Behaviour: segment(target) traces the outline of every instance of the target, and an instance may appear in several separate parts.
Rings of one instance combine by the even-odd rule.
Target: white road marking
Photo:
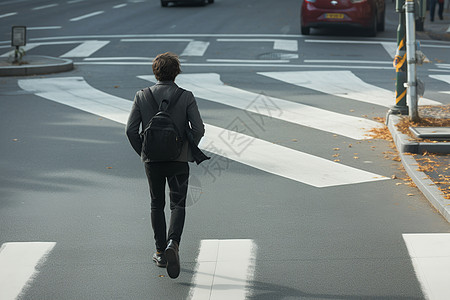
[[[374,66],[337,65],[311,65],[305,64],[301,65],[295,64],[284,64],[281,59],[278,64],[268,63],[263,63],[263,60],[259,63],[223,63],[219,62],[195,63],[184,63],[183,66],[186,67],[208,67],[206,68],[215,67],[242,67],[246,68],[251,67],[261,67],[268,68],[266,67],[281,68],[299,68],[303,69],[307,68],[318,69],[353,69],[376,70],[392,70],[392,67]],[[140,62],[76,62],[73,64],[80,65],[144,65],[148,65],[148,61]]]
[[[298,43],[296,40],[278,39],[255,39],[257,38],[249,39],[244,39],[242,38],[238,39],[224,38],[220,38],[216,40],[219,42],[269,42],[273,43],[273,49],[275,50],[279,50],[292,51],[297,52],[298,50]]]
[[[230,299],[237,300],[244,300],[249,292],[249,284],[253,279],[256,255],[256,246],[252,239],[236,239],[234,240],[202,240],[196,266],[191,288],[189,298],[193,300],[226,300]]]
[[[27,27],[27,30],[47,30],[60,29],[63,27],[61,26],[43,26],[41,27]]]
[[[0,18],[4,18],[16,15],[19,13],[15,12],[11,12],[13,13],[8,13],[1,15],[0,14]]]
[[[5,300],[13,300],[17,298],[23,290],[33,279],[38,273],[36,269],[37,265],[42,263],[45,261],[46,257],[54,247],[57,244],[53,242],[19,242],[15,243],[6,243],[1,246],[0,251],[0,286],[2,286],[0,290],[0,299]]]
[[[210,44],[209,42],[197,41],[193,39],[179,38],[138,38],[136,39],[121,39],[121,42],[188,42],[187,46],[182,52],[179,56],[203,56]]]
[[[189,42],[194,41],[193,39],[179,38],[129,38],[127,39],[121,39],[121,42]]]
[[[83,43],[86,41],[57,41],[55,42],[45,42],[31,43],[27,43],[27,45],[22,48],[26,51],[28,51],[39,46],[46,45],[57,45]],[[14,50],[12,50],[0,56],[1,57],[7,57],[14,54]],[[11,46],[0,46],[0,48],[11,48]]]
[[[108,41],[86,41],[81,44],[75,48],[60,56],[61,57],[88,57],[105,46],[110,42]]]
[[[104,117],[122,124],[126,124],[130,110],[132,106],[132,102],[100,91],[92,87],[81,77],[62,77],[58,78],[47,78],[39,79],[19,80],[19,86],[26,91],[32,92],[41,97],[84,111]]]
[[[40,45],[41,44],[35,43],[31,43],[22,47],[25,51],[26,52]],[[0,55],[0,57],[5,57],[14,56],[14,50],[12,50]],[[11,48],[11,46],[7,46],[9,47],[4,47],[7,48]],[[1,48],[3,48],[2,46]]]
[[[82,60],[87,61],[112,61],[125,60],[123,61],[132,60],[146,61],[148,62],[153,60],[155,58],[149,57],[94,57],[92,58],[85,58]]]
[[[138,65],[142,66],[147,65],[152,65],[152,62],[147,60],[148,61],[121,61],[123,62],[117,61],[108,61],[102,60],[104,61],[90,61],[78,62],[74,62],[75,65],[126,65],[124,66]]]
[[[125,3],[121,4],[120,4],[113,6],[113,9],[116,9],[125,7],[128,5]]]
[[[332,43],[353,44],[361,44],[366,45],[377,44],[383,46],[384,48],[393,59],[395,56],[395,52],[397,47],[395,42],[391,42],[373,41],[366,41],[346,40],[305,40],[305,42],[310,43],[329,43],[334,44]]]
[[[390,179],[379,175],[340,164],[321,158],[255,138],[251,136],[206,124],[206,134],[200,145],[200,147],[212,153],[223,156],[241,163],[264,171],[300,182],[318,187],[325,187]],[[58,78],[22,79],[18,81],[19,86],[23,89],[44,98],[100,116],[107,118],[125,125],[132,105],[131,101],[107,94],[92,87],[81,77],[56,77]],[[242,141],[247,142],[245,151],[236,151],[237,147],[242,147]]]
[[[392,58],[394,58],[396,54],[396,52],[398,47],[396,42],[381,42],[381,44],[391,57]]]
[[[94,12],[84,15],[70,19],[71,22],[74,22],[82,20],[95,16],[99,15],[104,13],[104,11],[97,11],[95,12]]]
[[[295,71],[291,72],[258,72],[258,74],[295,85],[319,91],[324,93],[367,103],[388,107],[392,107],[395,103],[394,92],[380,88],[376,86],[366,83],[356,76],[350,71]],[[442,105],[439,102],[423,98],[419,100],[419,105]]]
[[[253,60],[235,59],[207,59],[207,62],[227,63],[253,63],[264,64],[283,63],[288,63],[291,61],[287,60]]]
[[[32,8],[32,10],[39,10],[55,7],[59,5],[60,4],[55,3],[53,4],[52,4],[36,7]]]
[[[438,66],[440,68],[450,69],[450,64],[436,64],[436,66]]]
[[[300,125],[349,137],[357,140],[364,139],[370,139],[367,135],[367,130],[373,128],[379,128],[383,125],[371,120],[350,116],[329,111],[306,105],[268,96],[265,102],[266,107],[261,107],[260,103],[256,103],[261,95],[225,85],[220,79],[220,75],[215,73],[200,73],[198,74],[182,74],[177,77],[177,82],[182,86],[189,90],[194,91],[195,96],[207,100],[245,110],[250,112],[267,116]],[[154,81],[154,76],[138,76],[139,78],[150,81]]]
[[[429,75],[430,78],[431,76],[431,78],[443,81],[449,84],[450,84],[450,75]]]
[[[429,75],[429,77],[446,82],[446,83],[450,84],[450,75]],[[450,91],[440,91],[440,93],[449,94],[450,94]]]
[[[183,51],[180,55],[181,56],[203,56],[209,46],[210,43],[209,42],[197,41],[191,41]]]
[[[211,125],[205,124],[205,129],[207,133],[201,142],[200,147],[206,150],[260,170],[319,188],[375,181],[390,179],[385,177],[358,169],[340,164],[312,155],[298,151],[240,133]]]
[[[304,60],[305,63],[332,63],[351,64],[385,64],[392,65],[392,61],[374,61],[356,60]]]
[[[430,300],[449,300],[450,290],[448,286],[448,282],[450,278],[450,233],[441,233],[439,234],[403,234],[403,238],[405,242],[415,270],[416,274],[426,298]]]
[[[301,35],[277,34],[124,34],[120,35],[95,35],[61,36],[54,37],[34,38],[30,40],[58,40],[81,39],[85,39],[100,38],[104,39],[108,38],[119,39],[133,39],[162,38],[188,38],[191,40],[195,38],[204,37],[211,37],[220,38],[230,37],[249,38],[247,37],[256,38],[273,38],[277,39],[292,38],[298,38],[303,36]]]

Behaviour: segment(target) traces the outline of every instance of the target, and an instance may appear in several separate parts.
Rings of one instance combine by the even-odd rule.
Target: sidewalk
[[[417,38],[428,38],[438,40],[450,41],[450,9],[448,5],[449,0],[445,0],[443,16],[443,20],[440,20],[438,14],[438,6],[436,6],[435,14],[434,18],[434,22],[431,22],[430,17],[430,11],[427,10],[424,25],[424,31],[422,32],[416,31]]]
[[[409,176],[419,189],[429,201],[449,223],[450,221],[450,141],[439,141],[429,142],[417,140],[413,140],[410,136],[401,132],[397,126],[400,123],[402,116],[394,115],[388,115],[386,122],[390,131],[404,167]],[[450,122],[450,105],[442,107],[429,107],[419,108],[419,116],[425,118],[434,118]],[[435,155],[435,151],[441,152]]]

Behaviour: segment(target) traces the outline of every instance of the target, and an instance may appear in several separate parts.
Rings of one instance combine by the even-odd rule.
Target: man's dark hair
[[[153,72],[155,76],[158,81],[174,81],[177,75],[181,73],[180,64],[178,57],[175,53],[167,52],[162,54],[157,55],[153,62],[152,66]]]

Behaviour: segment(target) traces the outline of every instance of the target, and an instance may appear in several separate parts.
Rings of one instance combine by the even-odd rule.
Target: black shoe
[[[164,268],[167,266],[167,261],[164,253],[162,252],[158,252],[157,250],[157,252],[153,254],[152,259],[156,264],[156,266]]]
[[[180,273],[180,272],[179,249],[178,244],[175,240],[170,240],[166,249],[165,250],[165,254],[167,261],[167,272],[170,278],[174,279],[178,277]]]

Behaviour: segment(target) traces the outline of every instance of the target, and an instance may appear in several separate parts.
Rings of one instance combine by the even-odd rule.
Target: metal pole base
[[[409,115],[409,110],[408,106],[400,106],[394,105],[396,106],[391,107],[388,113],[388,114],[403,115]]]

